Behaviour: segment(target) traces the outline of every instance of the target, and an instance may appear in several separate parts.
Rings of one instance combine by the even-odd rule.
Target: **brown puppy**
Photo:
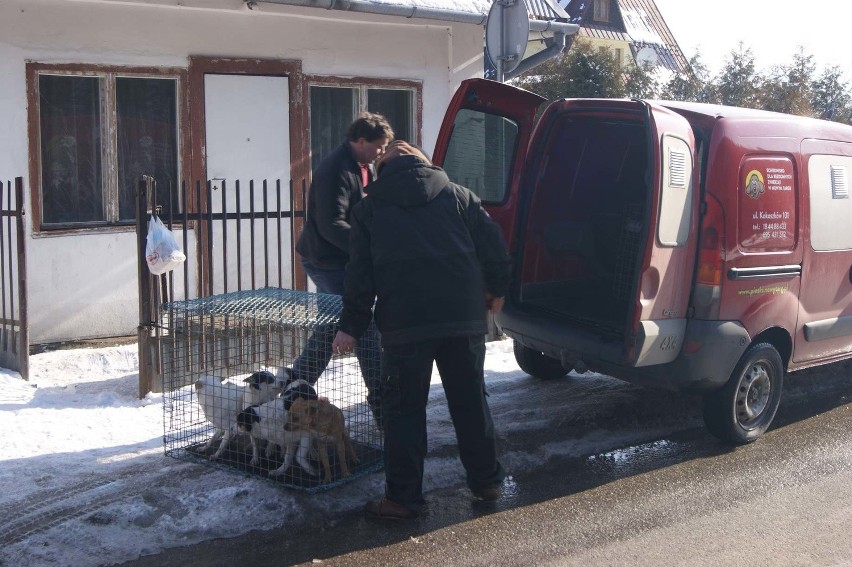
[[[288,416],[288,422],[285,428],[291,431],[306,431],[317,441],[319,456],[324,472],[324,482],[328,483],[332,480],[332,476],[327,449],[328,443],[334,443],[343,476],[350,476],[347,457],[355,464],[359,462],[346,429],[343,412],[337,407],[324,398],[312,400],[299,398],[293,401]]]

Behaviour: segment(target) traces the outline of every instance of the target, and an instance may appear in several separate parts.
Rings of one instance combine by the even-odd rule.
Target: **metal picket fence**
[[[29,340],[27,315],[26,252],[24,229],[24,186],[22,177],[17,177],[13,181],[0,182],[0,366],[19,372],[24,380],[29,380]]]

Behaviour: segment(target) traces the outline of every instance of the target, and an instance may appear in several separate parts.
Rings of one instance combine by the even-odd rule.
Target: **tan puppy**
[[[324,472],[324,482],[328,483],[333,479],[328,456],[327,445],[333,443],[335,448],[343,477],[350,476],[347,457],[356,465],[359,461],[350,440],[343,413],[340,409],[324,398],[313,400],[300,398],[293,401],[288,416],[288,422],[285,428],[291,431],[301,431],[308,432],[317,441],[319,456]]]

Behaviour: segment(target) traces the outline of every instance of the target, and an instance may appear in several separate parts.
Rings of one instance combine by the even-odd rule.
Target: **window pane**
[[[116,78],[117,149],[119,200],[119,221],[131,221],[135,219],[137,183],[143,175],[154,176],[158,187],[157,203],[164,206],[163,215],[170,209],[178,213],[178,198],[179,192],[177,142],[177,91],[176,81],[172,79],[140,78]]]
[[[413,138],[412,125],[414,121],[413,102],[413,92],[408,90],[392,89],[368,89],[367,111],[381,114],[386,117],[394,131],[395,138],[415,142]]]
[[[477,194],[484,202],[497,203],[503,200],[508,189],[518,130],[515,123],[503,117],[462,109],[457,113],[444,162],[444,168],[451,180],[468,188]]]
[[[95,77],[41,75],[39,79],[39,96],[41,159],[42,219],[44,224],[104,221],[103,193],[100,100],[100,79]]]
[[[311,86],[310,90],[311,138],[311,164],[313,172],[323,158],[332,152],[345,138],[347,129],[356,116],[357,102],[357,90],[351,88]]]
[[[596,21],[609,22],[608,12],[609,14],[609,4],[610,0],[595,0],[593,14],[593,19]]]

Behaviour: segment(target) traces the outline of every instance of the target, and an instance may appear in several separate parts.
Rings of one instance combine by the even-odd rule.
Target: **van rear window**
[[[797,188],[796,176],[792,161],[785,157],[765,156],[767,157],[750,157],[744,160],[740,169],[738,184],[739,202],[739,239],[740,247],[746,250],[756,252],[789,250],[795,247],[796,239],[795,209]]]
[[[451,180],[472,190],[485,204],[497,204],[504,200],[508,192],[519,129],[516,123],[504,117],[466,109],[462,109],[457,113],[444,160],[443,167]]]

